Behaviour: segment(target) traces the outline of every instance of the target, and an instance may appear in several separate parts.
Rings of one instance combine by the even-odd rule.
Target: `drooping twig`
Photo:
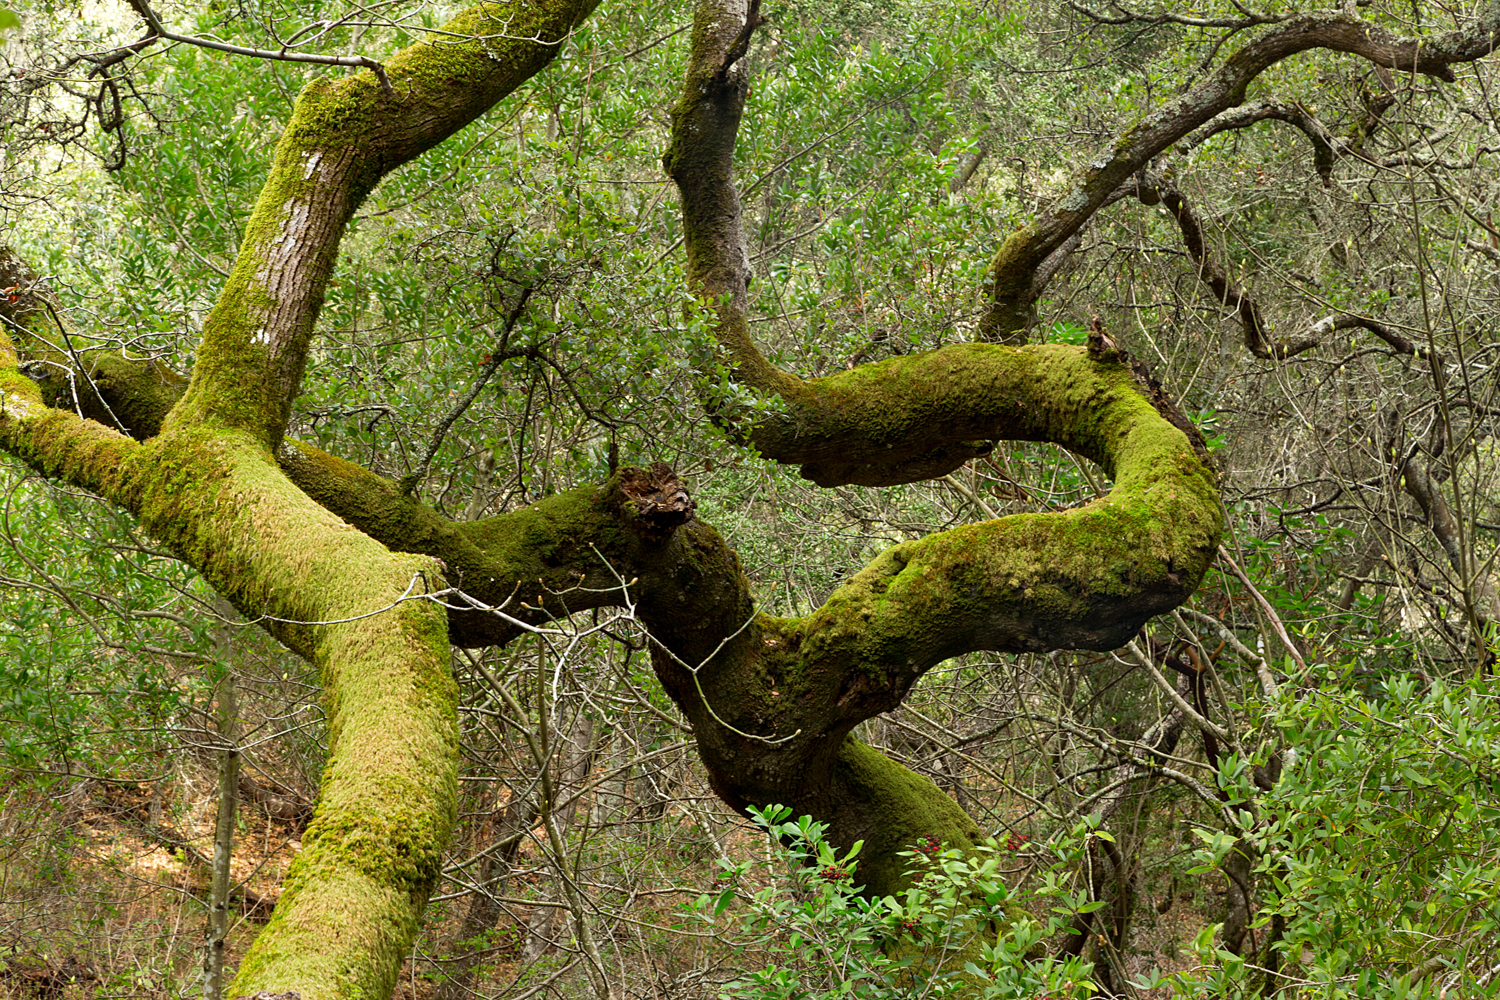
[[[1175,218],[1185,246],[1197,269],[1199,279],[1208,287],[1219,304],[1229,309],[1242,326],[1246,348],[1257,357],[1268,360],[1283,360],[1317,347],[1319,340],[1304,338],[1294,341],[1272,341],[1258,304],[1253,297],[1234,283],[1225,269],[1209,255],[1200,222],[1183,193],[1162,175],[1148,171],[1139,176],[1136,183],[1137,197],[1146,205],[1163,205]]]

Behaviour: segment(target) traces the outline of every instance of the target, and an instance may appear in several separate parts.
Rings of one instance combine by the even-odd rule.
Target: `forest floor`
[[[216,800],[213,775],[177,769],[170,781],[114,783],[91,780],[73,782],[63,795],[46,795],[14,786],[0,805],[0,997],[76,1000],[99,998],[172,998],[201,995],[201,960]],[[232,872],[237,886],[226,960],[232,971],[271,910],[288,867],[301,847],[302,822],[273,817],[264,806],[241,796]],[[1172,884],[1142,895],[1126,971],[1131,980],[1193,967],[1192,939],[1222,904],[1204,884]],[[708,967],[731,968],[730,955],[711,955],[698,939],[671,940],[658,934],[618,949],[643,960],[632,995],[670,1000],[717,996],[716,975],[691,975]],[[395,993],[396,1000],[430,1000],[443,994],[440,983],[455,961],[443,948],[454,943],[465,907],[462,900],[434,907],[414,958],[402,970]],[[681,927],[682,909],[698,892],[709,891],[713,865],[707,850],[684,851],[680,870],[663,892],[642,895],[632,917],[655,928]],[[525,979],[521,946],[528,932],[525,909],[502,918],[501,944],[486,957],[482,977],[470,985],[482,995],[504,997],[506,984]],[[716,832],[723,851],[735,860],[764,852],[763,839],[753,828],[744,825]],[[669,813],[656,823],[668,828],[667,841],[704,840],[690,818]],[[546,897],[540,866],[525,865],[532,870],[512,887],[516,892]],[[1165,989],[1132,995],[1165,998]]]

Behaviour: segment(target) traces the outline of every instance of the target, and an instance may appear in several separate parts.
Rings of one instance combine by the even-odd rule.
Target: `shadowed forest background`
[[[924,674],[898,708],[860,724],[856,735],[949,794],[994,843],[976,854],[913,841],[908,887],[885,902],[860,897],[861,861],[789,810],[747,819],[716,795],[695,752],[695,731],[652,674],[651,636],[630,602],[546,621],[502,647],[452,648],[460,699],[458,825],[396,992],[407,998],[975,996],[1479,997],[1500,994],[1500,689],[1496,682],[1500,376],[1500,56],[1454,64],[1451,81],[1318,49],[1288,57],[1255,78],[1243,102],[1176,142],[1111,195],[1040,278],[1021,330],[984,330],[991,261],[1008,236],[1071,196],[1074,179],[1124,134],[1305,6],[768,1],[741,62],[751,81],[733,155],[750,261],[750,332],[771,363],[810,379],[970,341],[1119,347],[1146,365],[1202,436],[1226,510],[1219,556],[1190,600],[1111,652],[963,653]],[[377,472],[457,523],[518,511],[633,467],[668,466],[738,557],[762,612],[805,617],[887,548],[976,521],[1078,508],[1111,487],[1101,466],[1056,445],[991,441],[964,465],[917,483],[821,488],[745,446],[743,428],[780,403],[734,383],[714,341],[714,310],[689,287],[679,195],[662,166],[689,57],[691,7],[605,2],[542,70],[476,122],[383,179],[355,213],[339,252],[285,435]],[[8,456],[0,464],[0,994],[54,998],[200,996],[226,747],[237,747],[226,961],[232,970],[270,914],[311,817],[330,750],[319,676],[115,506]],[[106,59],[143,34],[127,5],[39,1],[0,15],[0,274],[0,300],[43,294],[63,340],[22,375],[57,385],[57,408],[93,407],[82,351],[118,351],[170,381],[189,371],[297,95],[308,81],[348,70],[171,44]],[[457,6],[220,0],[153,9],[180,32],[248,48],[382,58],[441,26]],[[1401,36],[1454,31],[1496,6],[1376,0],[1348,8]]]

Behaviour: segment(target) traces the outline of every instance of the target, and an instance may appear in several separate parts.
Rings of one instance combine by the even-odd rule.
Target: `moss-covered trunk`
[[[448,671],[447,625],[440,605],[404,599],[437,573],[433,558],[392,552],[310,500],[284,476],[265,444],[243,431],[184,428],[143,444],[41,402],[38,389],[11,367],[0,427],[5,446],[43,471],[93,490],[139,516],[143,528],[200,571],[212,586],[318,666],[327,694],[331,752],[312,824],[270,924],[240,967],[234,994],[294,989],[306,997],[388,996],[435,880],[454,818],[456,774],[455,685]]]
[[[394,551],[317,503],[290,481],[276,458],[343,230],[358,204],[385,173],[460,129],[552,60],[596,0],[504,0],[463,11],[445,26],[440,42],[411,45],[386,63],[387,88],[371,72],[312,82],[298,99],[226,285],[210,317],[186,392],[176,377],[155,379],[116,355],[67,356],[85,365],[86,393],[61,392],[22,373],[17,349],[49,362],[62,331],[47,328],[55,316],[35,287],[8,304],[11,323],[0,325],[0,444],[41,471],[97,492],[138,516],[144,529],[198,570],[213,587],[320,669],[327,705],[331,751],[314,815],[272,918],[240,966],[231,994],[296,992],[306,999],[389,996],[437,878],[454,821],[456,796],[456,687],[449,670],[449,627],[443,607],[422,596],[442,579],[436,558]]]
[[[141,449],[141,524],[196,565],[208,581],[251,617],[264,617],[274,633],[317,665],[326,692],[330,750],[314,816],[271,920],[238,970],[233,994],[295,989],[305,997],[388,996],[435,882],[454,819],[456,796],[456,687],[448,668],[447,628],[443,608],[425,600],[402,600],[424,592],[423,579],[437,579],[435,559],[392,552],[314,503],[286,479],[263,444],[240,432],[164,434]]]

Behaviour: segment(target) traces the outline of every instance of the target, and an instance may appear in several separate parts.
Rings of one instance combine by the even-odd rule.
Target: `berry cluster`
[[[1006,838],[1005,847],[1012,852],[1018,852],[1024,848],[1029,841],[1029,835],[1023,834],[1012,833]]]
[[[918,853],[930,857],[938,853],[941,848],[941,840],[930,834],[925,834],[918,839],[914,846],[914,850]]]
[[[900,922],[898,926],[901,933],[907,935],[914,935],[921,925],[914,919],[905,919]]]
[[[828,883],[835,883],[847,881],[852,878],[850,871],[836,864],[829,864],[821,869],[818,874],[818,878]]]

